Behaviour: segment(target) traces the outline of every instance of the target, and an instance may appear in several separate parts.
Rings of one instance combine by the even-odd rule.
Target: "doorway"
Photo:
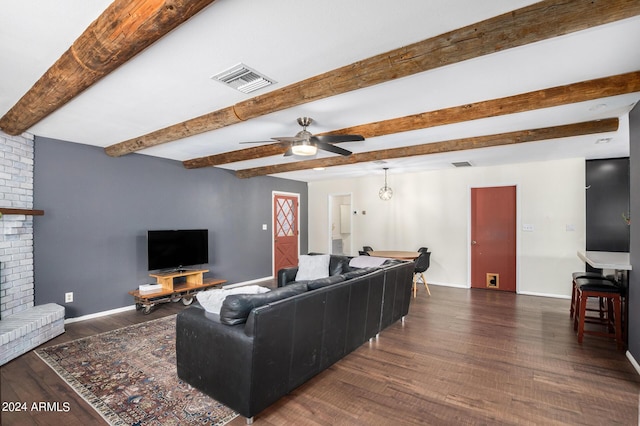
[[[329,212],[329,221],[328,219],[329,229],[328,231],[329,239],[328,245],[330,254],[345,255],[351,255],[352,251],[352,208],[351,193],[347,194],[330,194],[328,202]]]
[[[299,196],[296,194],[288,194],[274,193],[273,198],[273,228],[274,278],[278,270],[298,265],[299,242]]]
[[[471,287],[512,292],[516,292],[516,186],[505,186],[501,187],[493,187],[471,188]]]

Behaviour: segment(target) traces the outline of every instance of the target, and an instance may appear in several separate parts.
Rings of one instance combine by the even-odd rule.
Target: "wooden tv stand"
[[[190,305],[193,301],[193,297],[199,292],[214,287],[222,285],[227,280],[217,279],[203,279],[203,274],[209,270],[186,270],[182,271],[177,271],[149,274],[163,287],[158,291],[146,294],[140,294],[139,290],[128,291],[134,298],[137,310],[143,310],[143,314],[149,314],[154,306],[161,303],[182,301],[184,305]],[[174,284],[174,279],[180,277],[186,277],[186,282]]]
[[[173,282],[175,278],[180,277],[186,277],[186,283],[195,286],[203,284],[203,274],[210,271],[209,270],[188,270],[165,272],[157,273],[153,274],[149,274],[151,277],[156,278],[157,283],[161,285],[165,290],[173,290],[174,285]]]

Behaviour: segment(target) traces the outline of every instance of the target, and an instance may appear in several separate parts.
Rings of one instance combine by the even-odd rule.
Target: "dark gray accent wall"
[[[588,160],[585,167],[587,188],[586,193],[586,249],[592,251],[629,252],[630,228],[621,215],[629,213],[630,195],[629,158]]]
[[[631,196],[630,201],[630,208],[632,219],[632,223],[630,229],[630,249],[631,263],[633,270],[629,272],[629,306],[628,349],[636,361],[640,362],[640,108],[637,104],[630,114],[630,192]]]
[[[204,266],[212,271],[204,276],[226,279],[230,283],[242,282],[272,276],[272,190],[300,194],[300,253],[307,253],[307,183],[270,177],[238,179],[232,172],[217,168],[186,170],[180,162],[136,154],[115,158],[108,157],[101,148],[44,138],[35,138],[34,205],[46,213],[34,221],[34,254],[35,304],[54,302],[65,306],[67,319],[132,305],[134,301],[128,292],[142,284],[154,282],[147,271],[146,232],[151,229],[182,229],[205,228],[209,230],[209,264]],[[74,303],[64,304],[65,292],[74,292]],[[268,224],[268,230],[262,230],[262,224]]]

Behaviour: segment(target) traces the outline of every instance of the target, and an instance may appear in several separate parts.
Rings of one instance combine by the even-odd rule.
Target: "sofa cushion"
[[[315,280],[308,281],[307,286],[309,290],[313,290],[330,285],[336,284],[336,283],[344,281],[344,277],[341,275],[333,275],[331,276]]]
[[[295,280],[297,281],[308,280],[313,280],[328,277],[329,275],[329,271],[330,255],[301,255],[299,258],[298,269]]]
[[[256,294],[243,294],[229,295],[225,298],[220,311],[220,322],[227,325],[235,325],[245,323],[252,309],[261,306],[306,292],[308,286],[304,283],[300,283],[278,288],[266,293]]]
[[[364,268],[354,269],[346,273],[343,273],[342,276],[345,280],[347,280],[359,277],[375,271],[379,269],[380,268],[371,267],[369,268]]]

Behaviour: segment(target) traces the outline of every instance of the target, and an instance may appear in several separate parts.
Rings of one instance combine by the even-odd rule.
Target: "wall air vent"
[[[455,162],[451,163],[453,166],[458,167],[472,167],[472,164],[466,161],[461,161],[463,162]]]
[[[270,85],[276,83],[276,82],[241,63],[210,77],[214,80],[218,81],[244,93],[249,93]]]

